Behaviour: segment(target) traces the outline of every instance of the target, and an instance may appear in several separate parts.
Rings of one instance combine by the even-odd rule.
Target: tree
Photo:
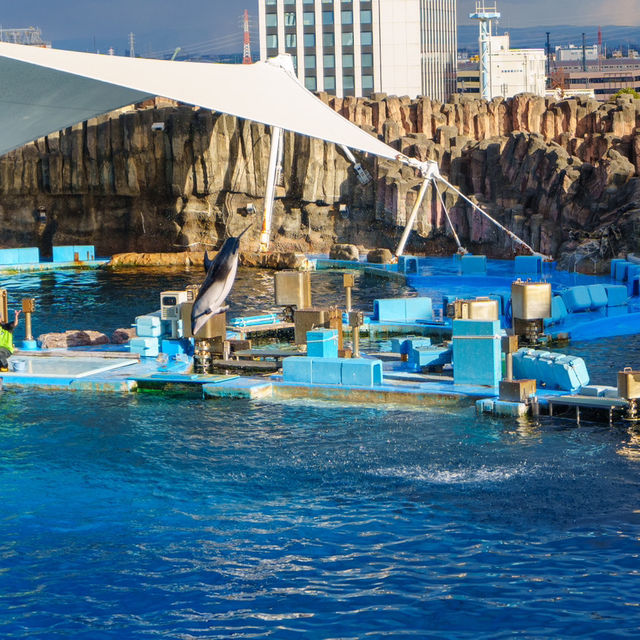
[[[615,99],[623,95],[632,95],[634,99],[640,99],[640,93],[634,89],[632,88],[622,88],[614,94],[613,98]]]

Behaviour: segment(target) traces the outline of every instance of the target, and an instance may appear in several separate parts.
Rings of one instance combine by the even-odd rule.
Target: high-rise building
[[[366,96],[376,92],[411,96],[424,95],[443,101],[455,92],[457,39],[456,32],[456,0],[259,0],[260,52],[262,60],[284,53],[292,54],[298,78],[312,91],[323,91],[340,96]]]

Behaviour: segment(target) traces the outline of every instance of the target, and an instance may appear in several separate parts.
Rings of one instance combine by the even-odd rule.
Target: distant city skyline
[[[141,55],[168,55],[178,45],[191,53],[229,53],[242,51],[241,15],[246,7],[252,16],[253,57],[258,58],[257,23],[257,0],[236,3],[225,0],[184,0],[180,3],[159,2],[155,0],[112,0],[108,3],[96,0],[59,0],[54,3],[49,0],[29,0],[24,3],[6,3],[0,16],[0,24],[5,28],[36,26],[42,29],[44,38],[57,47],[92,51],[97,49],[104,53],[112,46],[122,55],[128,47],[128,34],[133,31],[136,41],[136,52]],[[634,0],[497,0],[498,8],[503,15],[499,24],[502,29],[523,27],[565,25],[584,26],[613,25],[640,26],[640,1]],[[475,0],[458,0],[458,19],[460,25],[471,24],[468,15],[475,7]]]

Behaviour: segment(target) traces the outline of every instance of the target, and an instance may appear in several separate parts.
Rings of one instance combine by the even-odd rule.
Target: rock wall
[[[45,254],[52,244],[93,243],[101,255],[130,251],[203,251],[252,223],[245,248],[257,246],[271,138],[267,127],[199,109],[155,104],[142,108],[128,108],[51,135],[0,158],[0,243],[4,246],[39,245]],[[573,100],[554,102],[524,94],[508,100],[485,101],[457,96],[450,104],[377,95],[370,99],[320,97],[336,110],[405,154],[438,161],[444,176],[537,249],[547,253],[597,252],[601,258],[637,248],[640,207],[640,102],[626,95],[613,103]],[[334,145],[286,134],[283,175],[274,214],[274,249],[285,251],[323,250],[335,242],[394,247],[415,200],[420,179],[412,169],[369,157],[359,159],[375,180],[361,186],[344,155]],[[508,237],[448,190],[440,195],[430,187],[408,249],[415,251],[451,251],[454,247],[442,203],[450,210],[452,223],[466,246],[500,256],[514,249]],[[162,122],[164,131],[151,125]]]

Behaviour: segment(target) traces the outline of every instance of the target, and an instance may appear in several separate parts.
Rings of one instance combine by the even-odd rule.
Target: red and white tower
[[[249,15],[248,10],[245,9],[244,14],[244,36],[243,59],[243,64],[252,64],[251,44],[251,40],[249,22]]]

